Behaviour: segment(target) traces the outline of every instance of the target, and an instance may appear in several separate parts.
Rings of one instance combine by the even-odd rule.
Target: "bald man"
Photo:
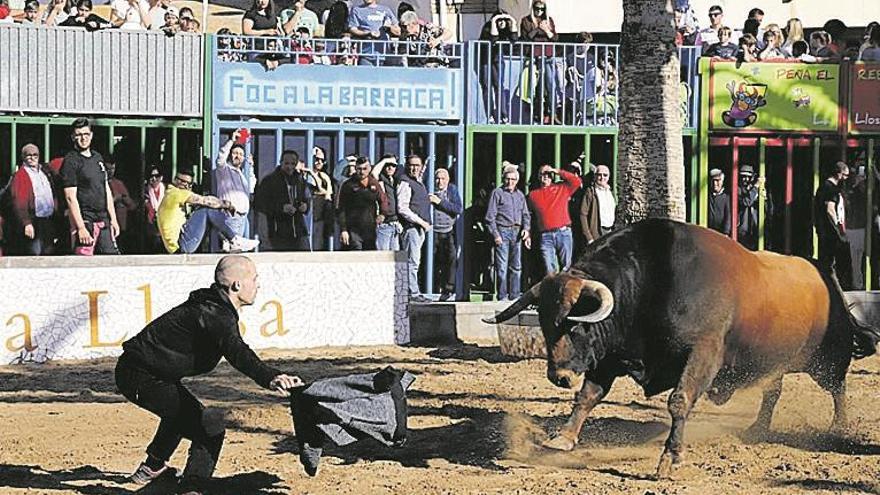
[[[263,363],[242,339],[239,330],[239,312],[242,307],[253,304],[259,287],[256,267],[249,258],[238,255],[222,257],[215,268],[214,283],[211,287],[193,291],[187,301],[172,309],[149,324],[138,334],[123,344],[124,351],[117,363],[115,374],[118,390],[131,402],[159,416],[160,423],[152,441],[146,450],[147,458],[129,478],[133,483],[144,484],[172,471],[166,463],[183,437],[192,441],[189,456],[176,493],[192,495],[200,494],[199,488],[212,476],[224,439],[223,411],[205,407],[180,383],[183,377],[203,375],[214,369],[223,356],[234,367],[263,387],[286,394],[288,389],[301,385],[302,381],[297,376],[289,376]]]

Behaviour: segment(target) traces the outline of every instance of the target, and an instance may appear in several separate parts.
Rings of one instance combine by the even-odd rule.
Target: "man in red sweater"
[[[548,165],[542,165],[539,170],[540,178],[540,188],[531,191],[528,198],[536,224],[540,232],[540,247],[546,274],[567,270],[570,266],[572,260],[573,240],[571,228],[571,220],[568,209],[569,198],[581,187],[581,179],[574,174],[560,169],[555,169]],[[555,179],[558,174],[564,182],[555,183]]]

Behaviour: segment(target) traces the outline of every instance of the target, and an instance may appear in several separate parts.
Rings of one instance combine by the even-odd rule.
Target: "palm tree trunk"
[[[686,213],[682,124],[679,108],[680,63],[676,44],[672,0],[623,0],[624,18],[621,35],[619,145],[619,196],[617,218],[619,224],[630,224],[650,217],[668,218],[684,221]]]

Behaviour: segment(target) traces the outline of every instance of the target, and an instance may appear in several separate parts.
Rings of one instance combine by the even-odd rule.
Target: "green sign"
[[[832,132],[837,130],[839,125],[839,65],[792,63],[765,63],[761,62],[743,63],[738,68],[736,62],[714,62],[710,68],[710,129],[715,130],[749,132],[774,131],[795,131]]]

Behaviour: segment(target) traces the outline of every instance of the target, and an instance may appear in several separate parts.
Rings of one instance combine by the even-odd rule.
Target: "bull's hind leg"
[[[577,443],[583,426],[590,412],[608,393],[616,375],[606,372],[596,373],[587,375],[581,388],[575,396],[575,404],[571,416],[556,435],[541,444],[546,448],[565,451],[571,451]]]
[[[671,474],[673,464],[680,463],[682,456],[684,427],[691,411],[698,398],[710,387],[713,380],[723,362],[723,339],[715,336],[695,344],[692,349],[678,385],[670,395],[668,401],[668,407],[672,420],[671,428],[656,473],[658,479],[668,478]]]
[[[774,409],[781,395],[783,378],[781,374],[779,377],[774,379],[763,391],[762,403],[757,417],[755,421],[746,431],[748,436],[755,435],[761,435],[769,431]]]
[[[833,352],[824,353],[818,356],[808,372],[818,385],[831,394],[834,404],[834,417],[830,429],[834,432],[844,432],[849,428],[847,412],[846,383],[846,376],[851,360],[851,348],[844,345],[838,345],[833,348]]]

